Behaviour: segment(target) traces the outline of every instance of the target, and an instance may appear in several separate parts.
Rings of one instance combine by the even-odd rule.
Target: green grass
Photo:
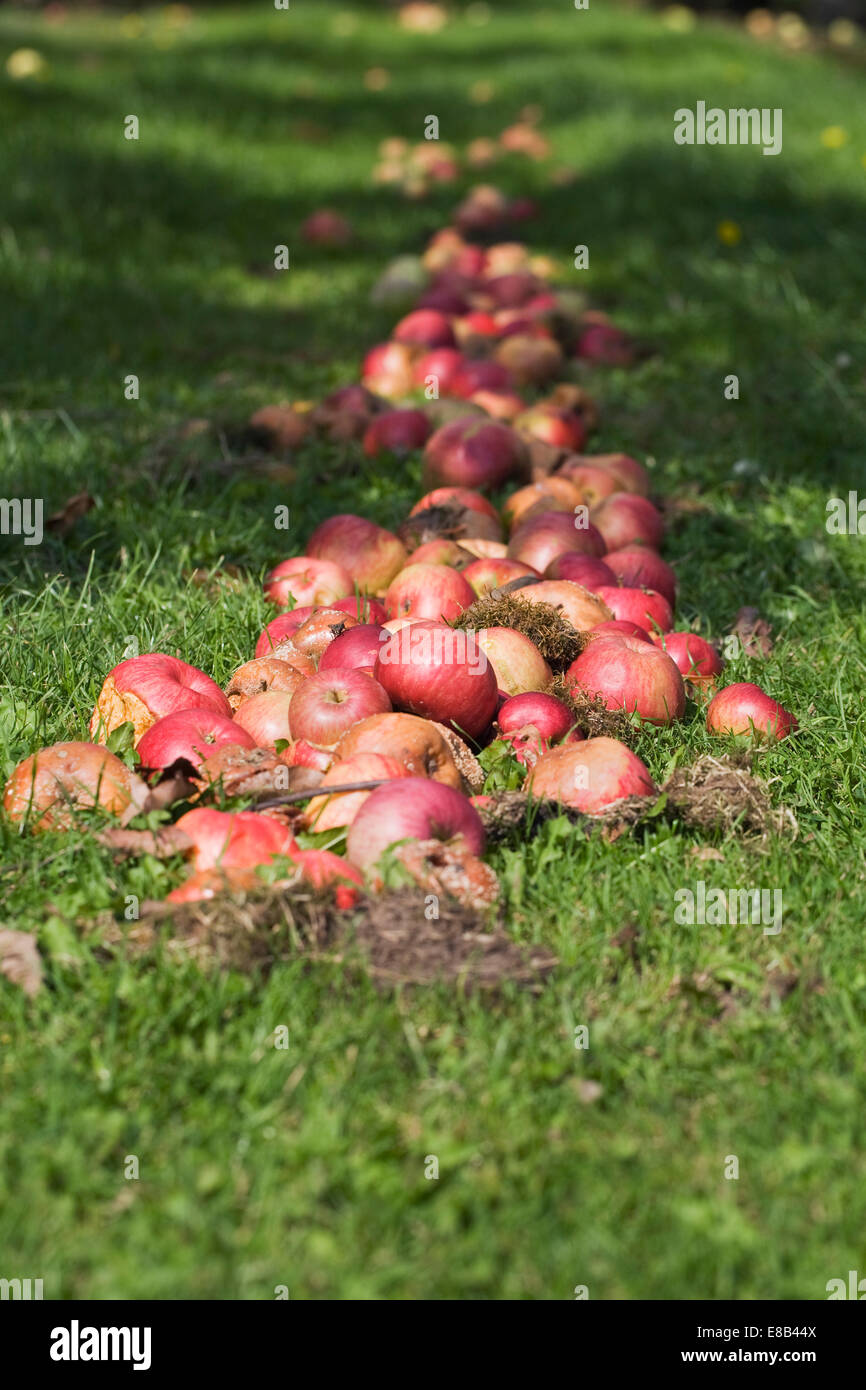
[[[270,1298],[284,1284],[293,1298],[570,1298],[579,1284],[594,1298],[824,1298],[825,1282],[863,1264],[866,965],[863,954],[866,538],[827,535],[826,499],[864,491],[866,119],[861,70],[820,54],[793,55],[709,24],[682,35],[638,11],[543,5],[412,37],[379,9],[297,1],[286,14],[261,6],[199,12],[185,29],[149,13],[137,38],[119,18],[95,16],[49,27],[3,7],[0,54],[35,46],[48,62],[41,81],[0,80],[5,159],[0,264],[4,324],[0,394],[4,497],[42,495],[48,514],[84,488],[98,503],[67,537],[30,548],[3,538],[0,771],[43,742],[81,737],[104,674],[134,635],[142,648],[176,651],[223,681],[250,649],[267,615],[258,579],[330,511],[353,509],[395,525],[419,489],[420,463],[377,469],[352,449],[310,447],[292,484],[264,476],[210,438],[180,439],[177,427],[192,416],[231,425],[274,398],[311,399],[354,377],[363,349],[386,334],[394,315],[367,302],[382,266],[443,223],[464,185],[412,204],[369,181],[380,138],[421,135],[428,112],[455,143],[496,132],[537,101],[559,162],[580,170],[572,186],[552,187],[544,167],[513,159],[490,177],[541,206],[527,233],[574,284],[656,348],[637,369],[590,376],[605,411],[595,445],[650,457],[658,490],[704,504],[680,516],[667,544],[682,578],[681,620],[718,635],[743,603],[758,605],[779,639],[767,663],[738,658],[731,678],[757,680],[800,716],[801,734],[761,758],[762,773],[800,821],[800,839],[757,847],[660,826],[606,845],[553,822],[534,842],[496,853],[512,934],[551,945],[562,965],[542,994],[464,1000],[443,987],[386,995],[338,967],[281,966],[267,982],[95,958],[81,923],[135,895],[161,896],[183,876],[179,862],[118,864],[87,835],[22,837],[0,822],[0,923],[37,934],[49,982],[34,1002],[0,981],[0,1275],[44,1277],[46,1297]],[[681,149],[672,143],[673,110],[698,101],[784,109],[784,153],[772,160],[749,148]],[[784,930],[676,926],[673,894],[701,878],[714,886],[764,885],[784,892]],[[657,776],[711,747],[695,711],[672,733],[645,732],[637,748]],[[347,212],[359,235],[347,253],[311,251],[296,236],[301,219],[322,203]],[[225,558],[249,573],[242,592],[214,599],[183,576]],[[292,271],[269,279],[257,273],[283,241],[292,247]],[[379,64],[392,75],[384,92],[367,92],[361,74]],[[715,229],[728,218],[743,229],[739,245],[723,247]],[[273,506],[291,506],[293,534],[273,532]],[[849,132],[842,149],[825,149],[819,134],[833,124]],[[633,958],[612,941],[625,924],[639,929]],[[469,88],[482,77],[495,85],[489,104],[472,103]],[[590,271],[570,271],[572,246],[590,245]],[[126,374],[140,375],[141,400],[123,400]],[[128,113],[141,120],[139,143],[121,138]],[[729,372],[740,375],[740,400],[722,396]],[[780,972],[798,981],[783,998],[771,987]],[[268,1043],[277,1025],[290,1029],[286,1052]],[[577,1025],[590,1025],[590,1049],[574,1049]],[[125,1156],[139,1157],[140,1180],[124,1179]],[[424,1179],[426,1155],[438,1156],[439,1181]],[[739,1157],[739,1180],[724,1179],[726,1155]]]

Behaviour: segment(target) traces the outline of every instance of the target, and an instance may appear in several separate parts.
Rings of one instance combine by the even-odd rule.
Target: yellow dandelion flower
[[[724,220],[717,225],[717,234],[720,241],[727,246],[736,246],[742,239],[742,230],[738,223],[731,220]]]
[[[842,127],[836,126],[831,126],[824,129],[821,133],[820,137],[821,143],[825,148],[832,149],[838,149],[844,146],[847,142],[849,137],[847,133]]]
[[[29,48],[21,48],[11,53],[6,62],[6,72],[13,80],[25,79],[40,75],[44,70],[46,65],[43,57],[37,50]]]

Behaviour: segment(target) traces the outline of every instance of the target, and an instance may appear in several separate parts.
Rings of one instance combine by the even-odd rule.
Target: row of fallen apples
[[[659,552],[665,527],[644,466],[626,455],[580,453],[595,422],[595,404],[577,384],[563,382],[530,408],[518,392],[552,383],[569,355],[611,363],[631,360],[629,338],[599,315],[584,314],[542,280],[539,261],[519,242],[477,247],[450,227],[433,237],[423,260],[430,279],[419,303],[364,360],[361,383],[338,390],[312,410],[274,405],[250,422],[276,447],[294,446],[311,432],[360,441],[371,458],[423,449],[428,489],[397,534],[357,515],[333,516],[314,530],[303,554],[280,562],[265,578],[265,596],[282,610],[263,630],[254,653],[222,691],[207,674],[169,654],[149,653],[120,662],[106,677],[90,723],[91,742],[58,743],[21,761],[6,785],[3,808],[12,819],[35,830],[69,827],[77,809],[98,806],[128,822],[147,801],[148,786],[169,769],[186,768],[203,798],[241,768],[279,788],[275,770],[288,768],[310,796],[304,810],[225,811],[201,804],[176,821],[193,873],[169,898],[183,902],[254,884],[256,866],[286,858],[316,888],[333,886],[338,906],[350,906],[361,888],[382,886],[381,857],[390,850],[421,884],[434,882],[475,905],[495,899],[497,880],[484,862],[483,774],[474,752],[499,739],[525,768],[526,790],[596,816],[626,796],[652,794],[653,782],[642,760],[619,739],[582,733],[570,692],[658,727],[683,718],[688,690],[704,703],[710,733],[777,741],[797,727],[796,719],[760,687],[746,683],[717,688],[723,667],[715,647],[695,633],[673,630],[676,576]],[[533,612],[576,652],[553,695],[554,670],[531,635]],[[345,855],[299,847],[295,833],[346,831]],[[132,726],[139,762],[136,772],[104,745],[125,725]],[[436,381],[437,403],[412,403],[412,394]],[[498,510],[484,493],[519,481]],[[480,601],[486,626],[472,621]]]

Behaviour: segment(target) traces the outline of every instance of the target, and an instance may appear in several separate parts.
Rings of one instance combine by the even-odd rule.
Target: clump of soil
[[[748,753],[716,757],[706,754],[689,766],[676,769],[663,788],[670,804],[691,827],[702,830],[720,829],[727,832],[740,825],[752,834],[764,838],[771,834],[787,834],[793,840],[798,834],[797,820],[789,809],[772,805],[766,785],[751,773],[751,759]]]
[[[573,662],[583,649],[586,639],[584,634],[579,633],[557,609],[547,603],[531,603],[519,597],[519,593],[503,593],[497,596],[492,593],[478,599],[458,617],[453,626],[463,629],[474,630],[489,627],[509,627],[521,632],[533,641],[553,671],[562,672]]]
[[[127,928],[112,919],[100,922],[102,943],[107,949],[141,957],[161,946],[175,960],[192,960],[204,969],[227,968],[267,974],[278,962],[301,958],[311,962],[354,963],[382,987],[443,981],[467,991],[475,988],[492,989],[509,980],[537,989],[557,963],[557,957],[542,948],[518,946],[499,926],[490,927],[487,916],[442,897],[437,904],[438,918],[428,920],[429,897],[411,888],[362,899],[352,911],[339,911],[326,895],[273,884],[254,895],[227,896],[195,903],[143,905],[141,920]],[[160,930],[170,920],[170,936]]]
[[[567,681],[563,673],[557,673],[545,691],[565,703],[571,711],[578,729],[588,738],[602,736],[612,737],[628,745],[633,745],[637,731],[635,725],[624,709],[608,710],[601,696],[592,694]]]

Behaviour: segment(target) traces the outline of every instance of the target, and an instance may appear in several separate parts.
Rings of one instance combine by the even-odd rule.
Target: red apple
[[[240,869],[266,863],[279,856],[291,857],[298,848],[290,831],[275,819],[256,812],[229,813],[209,808],[196,808],[182,815],[175,825],[194,841],[191,856],[196,871],[201,871],[218,867],[226,869]]]
[[[528,484],[509,494],[503,506],[503,516],[510,527],[514,528],[530,516],[547,511],[560,511],[574,514],[581,501],[580,495],[570,482],[553,475],[541,481]]]
[[[426,776],[459,790],[462,785],[462,779],[451,750],[444,736],[431,721],[407,713],[395,713],[371,716],[352,727],[341,739],[336,750],[336,766],[341,765],[360,753],[375,752],[398,761],[415,777]]]
[[[650,633],[656,630],[664,633],[670,629],[673,618],[671,606],[664,596],[651,589],[603,585],[595,589],[614,614],[615,618],[635,623]]]
[[[372,392],[389,400],[398,399],[409,394],[413,387],[414,364],[418,355],[418,349],[403,343],[387,342],[374,346],[365,356],[361,370],[362,382]]]
[[[276,566],[266,577],[264,588],[266,598],[277,605],[288,606],[291,599],[298,605],[318,606],[346,596],[352,592],[355,581],[342,564],[308,556],[292,557]]]
[[[596,473],[618,482],[618,488],[609,489],[648,496],[650,491],[650,478],[647,469],[632,457],[622,453],[590,454],[576,454],[564,462],[560,470],[572,478],[584,469],[595,478]]]
[[[598,592],[598,586],[616,584],[616,576],[613,570],[608,566],[606,561],[591,556],[567,552],[554,557],[544,572],[546,578],[573,581],[594,592]]]
[[[330,606],[335,610],[346,614],[362,624],[379,624],[385,621],[386,615],[383,603],[367,595],[353,595],[337,600]]]
[[[335,760],[333,750],[316,747],[304,739],[293,740],[280,756],[282,761],[289,767],[298,767],[309,768],[325,774]]]
[[[472,393],[468,398],[471,404],[478,406],[494,419],[507,422],[513,422],[525,409],[525,403],[521,397],[512,392],[487,389],[480,389]]]
[[[554,476],[563,476],[572,483],[579,496],[579,500],[589,507],[593,507],[615,492],[622,491],[622,482],[611,473],[603,469],[580,462],[581,456],[576,454],[573,461],[566,459]]]
[[[587,636],[593,641],[609,635],[626,635],[645,642],[651,642],[653,638],[646,628],[632,621],[621,619],[614,619],[597,624]]]
[[[530,691],[541,691],[551,682],[552,672],[534,642],[522,633],[507,627],[489,627],[478,630],[476,635],[479,644],[492,665],[498,688],[512,697]]]
[[[349,589],[320,598],[317,602],[326,603],[348,596],[354,586],[361,590],[377,593],[384,589],[406,561],[406,550],[397,536],[367,519],[350,514],[340,514],[328,518],[315,529],[307,544],[307,554],[321,561],[335,564],[350,576]],[[376,417],[377,421],[389,418],[386,414]]]
[[[676,576],[673,570],[654,549],[638,544],[611,551],[606,557],[606,563],[622,585],[654,589],[665,597],[672,608],[675,604],[677,583]]]
[[[333,670],[345,671],[352,669],[364,669],[372,672],[384,635],[387,640],[387,630],[378,624],[362,624],[345,631],[336,638],[323,652],[319,663],[319,673],[326,673]]]
[[[241,704],[235,713],[234,723],[249,734],[257,747],[272,748],[278,740],[289,740],[291,735],[289,720],[289,708],[295,692],[272,689],[252,696]],[[311,675],[306,680],[314,679]]]
[[[586,438],[586,426],[582,418],[577,412],[540,405],[519,416],[514,423],[515,428],[535,439],[539,439],[559,449],[575,450],[581,448]]]
[[[530,566],[518,561],[505,558],[490,557],[473,560],[462,572],[464,577],[470,585],[477,596],[482,596],[515,578],[526,576],[536,576],[537,572]]]
[[[389,847],[403,840],[450,840],[460,834],[472,853],[480,856],[484,850],[485,836],[481,818],[465,796],[442,784],[425,778],[407,778],[388,783],[373,791],[349,828],[347,840],[347,858],[363,869],[371,869]]]
[[[315,607],[309,606],[297,607],[288,612],[280,614],[268,623],[258,639],[255,650],[256,658],[270,656],[279,644],[291,637],[307,618],[313,615]],[[315,669],[313,665],[310,672]]]
[[[634,359],[634,350],[628,335],[611,324],[597,323],[586,327],[579,337],[575,355],[603,365],[622,366],[629,366]]]
[[[431,430],[430,424],[422,409],[397,409],[381,413],[373,418],[363,437],[363,451],[369,457],[376,457],[384,453],[390,453],[402,457],[424,446]]]
[[[342,910],[351,908],[358,902],[359,888],[363,888],[363,878],[356,868],[340,856],[327,850],[310,849],[296,851],[292,856],[293,862],[300,871],[302,878],[317,890],[324,890],[333,886],[336,906]]]
[[[358,626],[354,618],[340,610],[326,607],[317,609],[287,638],[276,646],[275,655],[280,659],[295,660],[300,656],[318,663],[327,647],[343,633]]]
[[[398,322],[393,331],[392,337],[399,342],[425,346],[430,348],[443,347],[452,347],[455,341],[454,334],[448,318],[442,313],[432,309],[420,309],[410,313]]]
[[[411,553],[411,561],[412,565],[425,564],[445,565],[455,569],[461,570],[471,562],[470,552],[457,542],[444,537],[440,537],[424,543]]]
[[[232,712],[226,697],[213,680],[203,672],[172,656],[160,653],[149,653],[120,662],[106,677],[90,722],[90,733],[95,742],[105,741],[116,728],[127,722],[133,723],[136,743],[158,718],[183,709],[202,709],[214,711],[230,718]]]
[[[541,757],[527,778],[527,788],[534,797],[553,800],[590,815],[597,814],[624,797],[651,795],[655,789],[646,765],[625,745],[612,738],[598,737],[574,744],[561,745],[550,750]]]
[[[391,701],[379,682],[359,670],[345,669],[320,672],[306,679],[290,698],[289,722],[293,738],[303,739],[318,747],[333,748],[343,733],[354,724],[371,715],[391,711]]]
[[[574,717],[566,704],[555,697],[542,692],[521,693],[508,699],[501,706],[497,715],[497,724],[502,734],[509,734],[529,724],[533,725],[546,740],[558,741],[571,731],[574,725]]]
[[[723,671],[723,663],[715,648],[703,638],[696,634],[687,632],[668,632],[661,634],[652,634],[652,640],[671,657],[684,677],[693,681],[713,679]]]
[[[456,506],[476,512],[499,523],[499,514],[491,502],[480,493],[471,489],[457,486],[442,486],[427,493],[411,508],[410,517],[435,507]]]
[[[436,721],[471,739],[478,739],[489,726],[497,707],[497,681],[492,667],[475,634],[435,624],[413,624],[395,634],[382,645],[374,673],[397,708]]]
[[[567,670],[568,681],[594,695],[600,695],[608,709],[624,708],[629,713],[635,712],[646,722],[664,726],[682,717],[686,701],[682,676],[670,657],[651,643],[626,636],[610,636],[592,641]]]
[[[454,385],[466,361],[462,352],[452,347],[441,347],[423,355],[415,361],[412,372],[412,387],[428,387],[432,378],[435,382],[438,397],[451,396],[454,392]]]
[[[301,234],[304,239],[312,244],[334,247],[346,246],[351,240],[353,234],[351,225],[345,217],[333,210],[324,208],[315,211],[301,225]]]
[[[746,736],[756,739],[781,740],[799,727],[797,718],[754,683],[741,682],[724,687],[712,698],[707,709],[706,721],[708,731],[714,734]]]
[[[95,743],[74,741],[57,743],[42,749],[18,763],[6,783],[3,800],[4,811],[16,824],[30,818],[33,831],[68,829],[74,826],[76,809],[91,809],[97,806],[113,815],[121,816],[133,805],[142,805],[147,789],[138,777],[116,756]]]
[[[463,399],[470,399],[476,392],[485,391],[503,393],[508,392],[512,389],[513,383],[511,375],[505,366],[497,362],[483,359],[466,360],[457,374],[452,386],[453,394]]]
[[[507,426],[470,415],[444,425],[431,436],[424,451],[428,475],[440,483],[476,488],[480,486],[494,487],[528,467],[528,454],[525,444],[517,434]]]
[[[212,711],[195,709],[178,711],[155,722],[139,741],[138,750],[144,768],[166,768],[182,758],[196,768],[218,747],[229,743],[248,748],[256,747],[253,737],[233,720]]]
[[[619,492],[610,495],[591,510],[591,519],[603,537],[608,551],[614,551],[638,541],[656,549],[661,543],[665,531],[662,516],[648,499],[631,493]]]
[[[408,564],[390,585],[385,596],[385,607],[389,618],[405,616],[451,621],[475,601],[474,591],[460,573],[446,565],[432,564]]]
[[[604,554],[604,540],[593,524],[579,525],[585,515],[551,510],[536,513],[528,517],[515,528],[508,546],[508,556],[530,565],[541,573],[560,555],[567,553],[585,554],[598,557]]]
[[[370,795],[370,790],[329,794],[328,787],[347,785],[357,782],[404,778],[411,775],[408,769],[394,758],[371,752],[362,752],[332,765],[323,777],[316,794],[307,805],[304,820],[309,829],[318,832],[337,829],[351,824],[361,807]]]

